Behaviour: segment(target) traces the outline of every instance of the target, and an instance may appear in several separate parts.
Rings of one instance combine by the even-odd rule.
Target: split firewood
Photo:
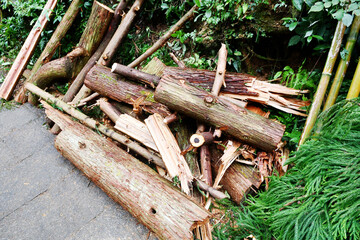
[[[79,73],[90,57],[95,51],[99,45],[106,31],[114,12],[114,11],[104,5],[94,1],[91,13],[88,22],[76,49],[64,57],[50,62],[42,66],[35,75],[32,82],[42,89],[49,86],[55,79],[71,79]],[[31,97],[30,97],[30,102],[35,103]]]
[[[156,89],[154,96],[155,100],[182,114],[190,116],[196,119],[225,129],[224,131],[244,142],[268,151],[275,149],[280,142],[286,126],[272,120],[265,118],[233,104],[220,97],[216,97],[201,89],[195,87],[185,81],[181,78],[177,78],[176,76],[164,75]]]
[[[41,66],[49,62],[55,53],[56,50],[60,44],[60,42],[65,36],[67,32],[72,25],[84,1],[82,0],[72,0],[71,4],[65,14],[62,18],[59,24],[46,45],[39,58],[38,58],[31,71],[31,74],[27,80],[27,82],[33,82],[33,78],[36,73]],[[25,88],[22,86],[16,94],[15,101],[23,103],[27,100]]]
[[[212,174],[211,165],[211,156],[209,148],[209,146],[205,145],[204,145],[200,147],[200,162],[201,168],[202,178],[206,184],[210,185],[208,186],[213,186]]]
[[[190,194],[189,184],[192,182],[193,178],[192,174],[189,168],[183,155],[181,155],[181,151],[177,143],[175,138],[168,127],[163,121],[163,118],[158,114],[153,114],[145,120],[145,123],[148,128],[155,143],[161,155],[166,167],[167,171],[171,178],[179,177],[178,178],[181,184],[181,188],[186,194]]]
[[[99,63],[100,64],[104,66],[109,66],[110,63],[118,48],[122,41],[129,31],[130,28],[135,18],[137,13],[140,9],[144,1],[145,0],[135,0],[135,1],[128,13],[125,16],[111,39],[107,45],[100,58]]]
[[[50,107],[46,112],[49,117],[61,127],[63,131],[56,137],[55,146],[62,155],[69,160],[89,178],[115,201],[121,205],[142,223],[152,231],[161,239],[193,239],[192,229],[205,224],[209,221],[210,213],[176,189],[171,183],[161,177],[148,166],[144,164],[123,150],[119,148],[112,142],[101,137],[93,131],[78,123],[56,110]]]
[[[25,86],[26,89],[34,94],[35,94],[50,103],[54,104],[73,117],[77,119],[83,123],[87,126],[98,131],[107,136],[115,140],[124,145],[136,153],[137,153],[146,159],[160,166],[164,166],[162,159],[148,150],[142,147],[125,136],[120,134],[109,128],[103,125],[74,108],[59,99],[58,99],[31,83],[26,83]]]
[[[153,150],[157,152],[159,152],[159,151],[147,127],[144,123],[129,115],[125,114],[120,114],[116,120],[116,124],[114,128],[119,131],[127,135],[148,147]]]
[[[95,65],[89,72],[86,76],[85,85],[94,91],[97,92],[103,96],[108,97],[117,101],[124,102],[132,105],[138,99],[145,96],[145,99],[138,105],[145,111],[151,113],[158,113],[164,117],[170,115],[171,113],[165,105],[155,102],[154,97],[154,91],[126,80],[122,78],[118,75],[114,73],[111,73],[110,69],[99,65]]]
[[[136,59],[131,63],[128,66],[133,68],[137,66],[147,58],[150,56],[165,44],[167,40],[171,37],[171,35],[182,27],[186,21],[193,17],[194,13],[198,8],[199,7],[195,4],[182,18],[165,33],[157,42],[144,53]]]
[[[52,12],[57,4],[57,0],[48,0],[44,7],[42,12],[34,27],[33,27],[15,60],[3,83],[0,88],[0,98],[7,100],[9,100],[22,74],[34,51],[40,37],[41,33],[45,27]]]
[[[220,158],[219,162],[220,162],[216,177],[214,182],[213,187],[216,188],[219,186],[220,182],[226,171],[230,166],[239,156],[241,154],[239,149],[241,145],[241,143],[235,141],[231,141],[229,140],[226,146],[226,148],[224,152],[224,155]]]

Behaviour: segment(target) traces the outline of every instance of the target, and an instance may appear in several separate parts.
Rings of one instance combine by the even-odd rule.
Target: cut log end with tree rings
[[[190,139],[190,141],[191,145],[195,147],[199,147],[205,144],[209,144],[209,143],[213,142],[214,138],[212,133],[208,132],[205,132],[201,133],[193,134]]]

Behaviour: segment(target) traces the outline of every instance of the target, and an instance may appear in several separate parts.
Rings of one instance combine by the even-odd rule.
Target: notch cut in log
[[[157,113],[164,117],[165,117],[171,114],[169,110],[165,105],[158,103],[154,100],[154,91],[132,82],[128,81],[116,74],[111,72],[109,68],[99,65],[95,65],[89,72],[86,76],[85,81],[85,85],[92,90],[102,95],[110,98],[117,101],[122,102],[133,105],[138,98],[145,97],[140,105],[143,110],[150,113]]]
[[[221,97],[216,97],[201,89],[194,87],[182,79],[178,79],[173,76],[164,75],[161,80],[155,91],[155,100],[163,104],[176,111],[192,117],[201,121],[206,122],[217,127],[224,127],[224,131],[244,142],[264,150],[270,151],[276,148],[281,141],[285,128],[282,124],[255,114],[241,107],[235,105]]]
[[[9,100],[25,68],[31,57],[40,38],[41,33],[45,27],[51,14],[55,7],[58,1],[56,0],[48,0],[41,13],[36,23],[38,23],[41,25],[36,24],[32,29],[19,52],[14,62],[3,83],[0,88],[0,98],[7,100]]]
[[[204,225],[209,221],[210,213],[192,201],[178,190],[169,182],[161,177],[149,167],[139,161],[123,150],[117,147],[116,144],[99,136],[97,133],[78,123],[73,121],[68,117],[56,110],[50,107],[46,112],[49,117],[64,130],[56,137],[55,146],[61,154],[75,165],[79,169],[91,180],[115,201],[121,205],[142,223],[157,235],[161,239],[192,239],[192,234],[191,230],[198,226]]]
[[[180,180],[181,188],[186,194],[190,194],[189,184],[192,182],[193,178],[192,174],[189,168],[183,155],[181,155],[181,151],[178,145],[176,140],[171,131],[165,123],[163,118],[158,114],[153,114],[146,119],[145,123],[148,128],[153,139],[161,155],[167,170],[171,178],[175,178],[176,176]]]

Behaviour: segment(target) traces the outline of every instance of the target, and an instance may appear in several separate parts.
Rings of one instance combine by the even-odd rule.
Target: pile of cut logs
[[[239,204],[246,193],[256,191],[267,177],[276,169],[280,174],[287,170],[283,164],[288,153],[281,141],[285,127],[277,121],[269,119],[269,113],[264,112],[254,103],[267,105],[289,113],[304,115],[302,108],[308,104],[293,97],[306,92],[263,81],[247,74],[226,73],[227,50],[224,44],[219,50],[217,70],[213,71],[186,68],[182,62],[172,55],[179,67],[168,67],[155,57],[143,68],[134,69],[168,40],[172,34],[194,15],[196,5],[147,51],[128,66],[115,63],[110,70],[108,66],[125,36],[144,0],[136,0],[125,15],[128,1],[121,1],[115,11],[95,1],[85,30],[76,48],[63,58],[50,61],[57,46],[76,16],[82,1],[74,0],[22,87],[18,89],[15,99],[23,103],[27,99],[34,104],[40,100],[46,110],[46,115],[55,123],[50,130],[57,135],[54,146],[68,159],[113,199],[120,204],[161,239],[211,239],[211,213],[209,209],[215,199],[229,198]],[[30,34],[19,55],[0,90],[0,97],[9,99],[27,63],[26,54],[30,51],[29,46],[37,41],[39,29],[34,29],[34,34]],[[107,116],[103,119],[92,119],[78,109],[82,107],[91,108],[98,106]],[[53,82],[70,80],[70,87],[64,97],[52,90]],[[39,18],[45,24],[47,18]],[[47,8],[54,2],[49,0]],[[33,93],[27,96],[26,91]]]

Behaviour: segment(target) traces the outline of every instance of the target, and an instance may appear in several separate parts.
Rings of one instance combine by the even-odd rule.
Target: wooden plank
[[[0,98],[7,100],[9,100],[25,68],[31,57],[40,38],[41,33],[45,27],[52,12],[56,5],[58,1],[56,0],[49,0],[44,7],[42,12],[35,24],[35,25],[29,34],[25,42],[15,60],[2,85],[0,89]]]

